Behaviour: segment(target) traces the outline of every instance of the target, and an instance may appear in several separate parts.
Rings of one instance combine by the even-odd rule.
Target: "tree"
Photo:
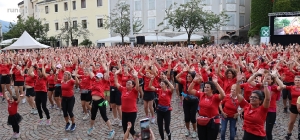
[[[214,28],[218,28],[221,26],[225,26],[227,21],[228,21],[228,16],[224,13],[219,14],[215,14],[211,11],[207,11],[203,10],[203,4],[199,4],[203,1],[201,0],[191,0],[191,1],[184,4],[177,5],[179,4],[176,3],[172,4],[169,8],[165,10],[166,14],[165,20],[167,21],[168,25],[169,26],[165,27],[160,31],[162,31],[171,27],[168,27],[171,26],[173,30],[181,31],[183,27],[186,32],[188,35],[188,43],[190,43],[190,38],[193,32],[202,31],[205,33],[210,33],[210,31]],[[161,26],[165,23],[161,22],[158,26]]]
[[[104,27],[105,29],[109,29],[113,32],[119,34],[122,38],[122,45],[124,42],[124,37],[130,34],[130,5],[126,4],[127,3],[118,2],[112,12],[111,12],[110,16],[105,16],[106,18],[104,22]],[[135,33],[141,31],[144,26],[140,20],[137,19],[139,18],[133,18],[133,32]]]
[[[88,29],[87,30],[86,25],[84,25],[81,23],[77,23],[73,25],[72,20],[69,18],[68,17],[67,24],[63,24],[61,28],[60,29],[60,33],[58,35],[61,39],[66,41],[68,46],[70,41],[71,42],[73,46],[75,39],[82,37],[85,39],[86,39],[91,35],[92,35]]]
[[[47,24],[43,24],[43,21],[46,19],[36,19],[33,17],[28,17],[27,20],[22,19],[21,16],[18,16],[18,19],[16,24],[10,23],[9,28],[8,26],[9,30],[8,32],[3,34],[4,39],[17,38],[18,38],[22,35],[24,31],[27,31],[29,35],[30,35],[35,39],[45,37],[47,36],[48,28],[49,27],[45,25]]]
[[[90,39],[86,39],[82,41],[79,45],[82,45],[86,47],[90,47],[92,45],[92,41],[88,40]]]

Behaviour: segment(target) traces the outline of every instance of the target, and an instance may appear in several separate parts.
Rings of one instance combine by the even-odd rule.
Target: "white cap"
[[[103,78],[103,74],[102,73],[98,73],[97,72],[96,77],[101,78]]]
[[[59,69],[63,67],[61,66],[63,65],[59,64],[55,67],[58,68],[59,68]]]

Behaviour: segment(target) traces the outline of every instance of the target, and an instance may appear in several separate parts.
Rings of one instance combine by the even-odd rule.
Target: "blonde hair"
[[[69,81],[72,77],[70,72],[68,71],[63,72],[66,73],[68,75],[68,79]]]

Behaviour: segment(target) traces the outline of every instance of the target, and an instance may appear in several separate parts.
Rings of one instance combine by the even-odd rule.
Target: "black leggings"
[[[35,103],[37,108],[40,119],[44,118],[43,117],[42,108],[45,113],[48,120],[49,119],[50,119],[49,109],[48,111],[47,106],[47,92],[40,91],[36,91]]]
[[[265,140],[265,137],[257,136],[253,134],[249,133],[245,131],[244,132],[243,140]]]
[[[19,133],[19,127],[20,129],[19,124],[15,124],[17,125],[12,125],[13,131],[13,132],[18,133]]]
[[[159,134],[160,134],[162,140],[164,140],[163,121],[165,124],[165,130],[168,135],[168,139],[171,140],[170,126],[171,116],[171,111],[169,110],[165,112],[163,112],[159,110],[157,110],[157,122],[159,130]]]
[[[92,101],[91,116],[91,120],[95,120],[95,117],[96,119],[98,108],[100,112],[100,114],[101,116],[104,121],[107,122],[108,120],[108,118],[106,112],[106,105],[103,103],[102,106],[99,106],[99,104],[105,101],[107,101],[103,99],[103,98],[99,100],[94,100]]]
[[[184,119],[186,123],[193,122],[191,123],[196,123],[196,115],[198,107],[198,103],[200,102],[193,101],[195,102],[191,102],[184,99],[183,102],[184,115]]]
[[[64,117],[68,117],[68,115],[71,119],[72,118],[74,117],[73,110],[75,102],[75,97],[73,96],[71,97],[62,97],[61,104],[61,105],[63,112]]]
[[[214,122],[210,122],[215,124],[213,124],[214,128],[213,129],[210,125],[204,126],[197,125],[198,137],[199,140],[216,140],[219,132],[220,124],[216,124]]]
[[[276,112],[269,112],[267,113],[266,124],[266,134],[267,140],[273,140],[272,137],[272,133],[273,127],[275,123],[276,119]]]
[[[136,118],[137,118],[137,112],[131,112],[125,113],[127,112],[122,112],[122,124],[124,133],[124,135],[127,129],[127,123],[130,122],[131,122],[132,126],[130,130],[130,134],[133,135],[135,134],[134,126]]]

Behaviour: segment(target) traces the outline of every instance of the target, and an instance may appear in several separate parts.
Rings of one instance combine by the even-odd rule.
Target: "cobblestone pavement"
[[[43,125],[39,126],[37,125],[38,115],[34,115],[30,114],[30,109],[28,103],[22,104],[20,102],[18,112],[23,116],[23,120],[20,124],[21,137],[18,139],[27,140],[83,140],[81,139],[87,140],[92,139],[103,140],[107,139],[108,132],[107,127],[98,112],[95,125],[95,128],[91,136],[87,136],[87,130],[89,127],[89,121],[82,121],[82,111],[80,102],[80,98],[79,94],[75,94],[76,100],[74,109],[74,113],[76,118],[76,124],[77,126],[75,132],[65,132],[64,130],[65,122],[63,117],[58,115],[59,111],[54,109],[50,109],[50,115],[52,119],[52,125],[48,126]],[[172,140],[192,140],[192,137],[185,137],[185,130],[183,120],[183,111],[177,100],[176,96],[173,96],[172,103],[173,109],[171,118],[171,122]],[[283,140],[286,134],[289,115],[283,113],[282,101],[281,100],[277,102],[279,105],[276,124],[273,131],[273,136],[274,140]],[[12,135],[12,127],[7,125],[7,102],[0,103],[0,139],[5,140],[10,139]],[[122,140],[124,135],[123,134],[122,127],[116,126],[113,127],[116,132],[114,138],[116,140]],[[142,119],[145,115],[141,103],[138,104],[139,111],[136,123],[135,128],[139,129],[139,125],[138,120]],[[241,129],[242,123],[239,121],[238,126],[236,140],[242,140],[243,131]],[[154,132],[157,139],[160,140],[160,137],[158,132],[158,128],[156,124],[151,124],[151,127]],[[292,139],[295,140],[297,137],[297,127],[298,121],[296,121],[294,129]],[[112,118],[112,112],[110,112],[108,107],[107,111],[109,118]],[[227,128],[226,140],[228,139],[229,131]]]

